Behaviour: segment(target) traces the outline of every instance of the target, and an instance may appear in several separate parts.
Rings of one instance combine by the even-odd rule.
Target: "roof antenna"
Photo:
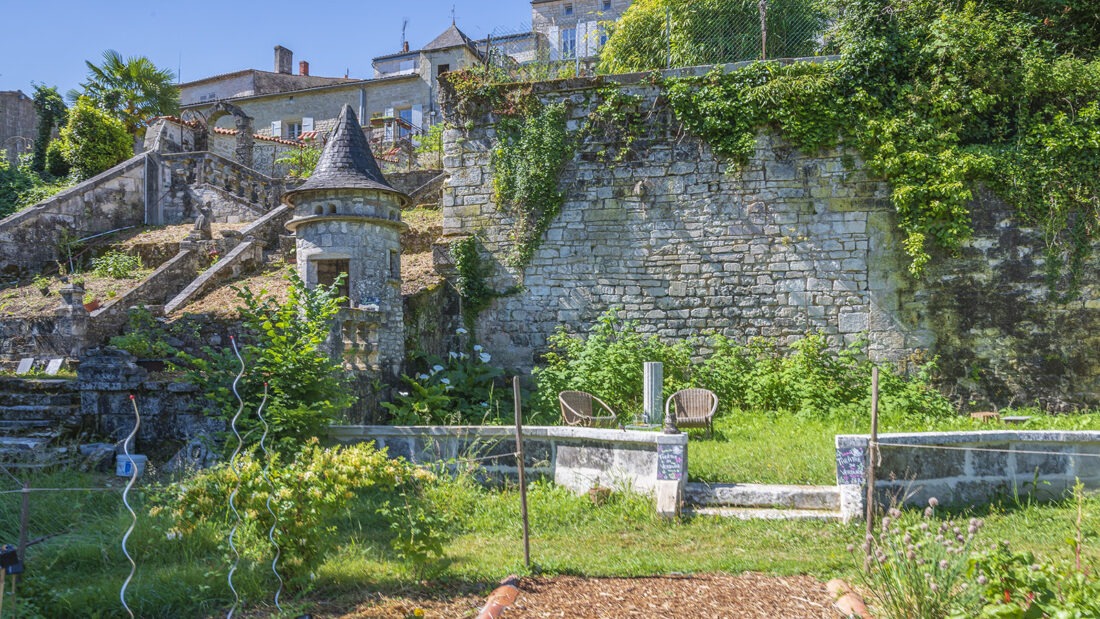
[[[455,6],[453,3],[452,8],[452,24],[454,27],[455,23]]]
[[[407,43],[406,33],[408,24],[410,19],[406,17],[403,19],[401,39],[401,47],[400,49],[404,50]]]

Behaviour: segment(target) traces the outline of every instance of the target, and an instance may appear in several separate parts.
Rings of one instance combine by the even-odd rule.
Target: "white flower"
[[[432,372],[433,374],[444,370],[444,366],[437,364],[432,367]]]
[[[456,330],[456,334],[460,335],[464,335],[468,333],[467,329],[460,327]]]
[[[459,353],[458,356],[459,359],[464,359],[468,358],[468,355],[465,353]]]
[[[479,357],[482,363],[488,363],[491,359],[491,355],[488,353],[484,352],[480,353]]]
[[[455,359],[459,358],[459,353],[457,353],[453,351],[451,351],[450,353],[449,351],[449,356],[451,359]]]
[[[450,380],[447,378],[443,378],[439,380],[441,381],[440,382],[445,385],[450,385]]]
[[[480,406],[484,408],[488,408],[489,407],[489,403],[487,402],[484,402],[480,403]]]
[[[483,349],[484,348],[480,345],[477,345],[473,346],[473,351],[476,352],[481,352]]]
[[[407,397],[409,396],[409,392],[405,391],[401,391],[400,393],[399,391],[399,395],[403,397]]]

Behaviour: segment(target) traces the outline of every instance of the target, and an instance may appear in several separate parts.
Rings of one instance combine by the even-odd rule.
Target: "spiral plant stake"
[[[269,491],[266,503],[267,510],[272,517],[272,524],[269,530],[268,538],[275,551],[275,555],[271,564],[271,569],[279,583],[274,599],[276,608],[281,612],[280,598],[284,583],[277,566],[281,553],[281,549],[274,536],[279,523],[278,516],[271,506],[276,490],[270,476],[271,457],[266,444],[270,426],[264,417],[262,412],[268,398],[268,385],[265,381],[263,399],[257,411],[257,415],[263,426],[263,433],[260,441],[260,445],[265,461],[261,474],[268,487]]]
[[[140,416],[134,395],[129,395],[135,414],[135,427],[123,442],[123,449],[124,455],[131,468],[131,474],[122,496],[124,505],[131,515],[132,521],[121,541],[122,551],[131,564],[131,571],[121,587],[120,594],[121,603],[128,614],[133,619],[135,614],[126,602],[126,591],[136,572],[136,563],[126,547],[128,539],[135,529],[137,522],[136,512],[129,503],[128,495],[138,477],[138,468],[130,457],[129,444],[136,436],[140,427]]]
[[[241,485],[241,480],[237,464],[237,460],[243,448],[243,439],[237,428],[237,423],[244,410],[244,401],[238,391],[238,385],[245,372],[245,364],[238,350],[235,338],[230,336],[233,351],[241,362],[241,369],[232,384],[232,392],[239,402],[238,410],[231,420],[231,429],[237,440],[237,445],[230,459],[230,467],[236,479],[236,483],[229,499],[229,505],[234,517],[234,523],[229,535],[229,544],[234,556],[234,560],[228,574],[228,585],[234,596],[234,602],[227,614],[227,619],[231,619],[241,600],[240,595],[233,584],[233,576],[239,565],[241,556],[235,544],[234,539],[241,522],[241,517],[235,505],[235,500]]]

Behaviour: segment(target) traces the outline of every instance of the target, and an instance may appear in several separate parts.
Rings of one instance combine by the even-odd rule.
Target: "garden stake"
[[[132,520],[130,525],[122,539],[121,546],[122,551],[131,564],[131,569],[120,590],[120,600],[125,610],[129,615],[131,619],[135,616],[132,610],[126,602],[126,591],[136,572],[136,562],[128,550],[127,545],[128,540],[135,529],[138,519],[135,511],[130,504],[128,497],[130,491],[137,481],[138,469],[130,454],[129,445],[132,440],[136,440],[140,426],[140,414],[136,402],[135,396],[131,393],[130,398],[135,416],[135,427],[129,435],[123,442],[123,453],[131,468],[131,475],[123,492],[122,499],[126,508],[130,513]]]
[[[877,366],[872,368],[871,430],[871,436],[867,453],[866,482],[867,486],[866,501],[866,533],[869,539],[873,533],[874,509],[875,459],[878,449],[877,439],[878,423],[879,375],[879,370]],[[867,554],[865,561],[865,568],[871,563],[871,552],[870,544],[866,544]]]
[[[525,468],[522,438],[522,416],[520,390],[520,380],[518,376],[513,376],[513,383],[514,402],[516,435],[516,456],[520,489],[521,511],[523,526],[524,557],[525,567],[530,568],[529,524],[525,478]]]

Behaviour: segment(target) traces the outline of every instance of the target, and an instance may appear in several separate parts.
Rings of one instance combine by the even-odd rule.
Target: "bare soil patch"
[[[619,617],[669,618],[678,617],[821,619],[835,619],[839,616],[823,583],[810,576],[793,576],[783,577],[752,573],[736,575],[712,574],[631,578],[586,578],[571,576],[524,578],[515,605],[504,612],[504,618],[564,618],[577,619]],[[446,598],[431,594],[403,597],[379,597],[346,614],[316,615],[344,619],[406,619],[420,610],[426,618],[475,617],[488,596],[461,592]]]

